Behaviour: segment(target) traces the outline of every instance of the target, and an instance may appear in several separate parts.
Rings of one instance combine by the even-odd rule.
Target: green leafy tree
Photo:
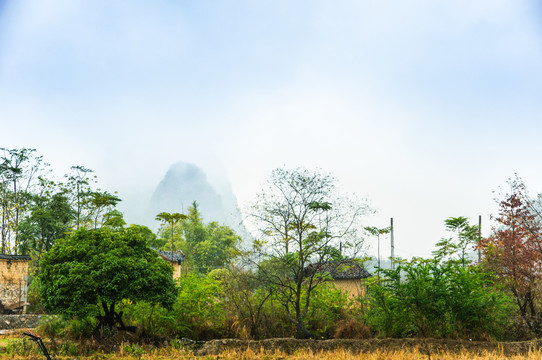
[[[193,263],[200,273],[206,274],[214,269],[225,268],[229,263],[233,259],[239,254],[238,245],[241,239],[232,229],[227,226],[218,224],[217,222],[212,222],[204,226],[205,237],[203,241],[194,244],[189,255],[193,259]]]
[[[172,276],[171,265],[159,257],[156,251],[149,249],[145,238],[138,228],[131,227],[115,231],[108,228],[89,230],[80,230],[65,238],[57,241],[51,251],[43,255],[40,263],[41,269],[39,276],[39,292],[42,303],[49,312],[80,318],[96,316],[102,328],[114,329],[117,324],[124,326],[121,313],[116,312],[117,305],[123,300],[157,303],[170,308],[175,301],[176,289]]]
[[[105,227],[109,227],[115,229],[119,229],[123,228],[126,224],[126,222],[124,219],[123,214],[119,211],[115,209],[106,213],[104,216],[103,226]]]
[[[92,220],[94,228],[95,229],[104,224],[108,219],[107,214],[114,216],[114,207],[122,200],[115,195],[114,195],[106,191],[99,190],[90,192],[86,201]]]
[[[463,266],[466,266],[470,261],[468,257],[468,253],[469,247],[473,250],[479,239],[479,227],[476,225],[470,225],[468,219],[460,216],[456,218],[452,217],[445,220],[445,224],[447,231],[451,232],[455,236],[448,238],[441,239],[437,244],[438,249],[432,253],[437,259],[445,259],[458,262]]]
[[[179,213],[173,213],[161,212],[156,216],[156,220],[162,221],[164,224],[169,225],[170,229],[170,240],[172,256],[171,258],[173,259],[174,244],[175,232],[175,225],[181,221],[188,218],[186,215]]]
[[[252,218],[257,228],[261,231],[263,246],[258,246],[263,252],[263,256],[254,256],[267,260],[256,264],[259,272],[269,286],[273,286],[290,320],[297,330],[296,337],[307,338],[311,336],[306,324],[307,315],[311,308],[312,293],[326,278],[322,271],[324,264],[341,257],[341,251],[358,248],[363,241],[357,234],[357,229],[364,228],[358,225],[359,218],[367,212],[367,207],[358,205],[336,195],[335,186],[336,181],[332,176],[302,169],[290,170],[278,169],[272,172],[268,185],[260,194],[252,209]]]
[[[18,225],[28,212],[32,191],[38,180],[39,176],[43,174],[47,165],[43,161],[43,157],[35,154],[36,150],[27,148],[15,149],[0,148],[0,191],[1,221],[0,225],[1,245],[1,254],[17,249],[19,240]]]
[[[21,254],[29,254],[33,252],[37,253],[39,259],[41,254],[50,250],[53,246],[56,240],[63,238],[70,231],[70,227],[75,217],[75,212],[71,207],[68,198],[62,193],[56,193],[50,197],[37,195],[33,197],[31,214],[19,223],[19,235],[20,239],[18,252]]]

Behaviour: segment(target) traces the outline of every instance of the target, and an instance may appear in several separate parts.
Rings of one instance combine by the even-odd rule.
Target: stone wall
[[[0,330],[11,330],[16,329],[35,328],[37,327],[41,318],[41,315],[0,315]]]
[[[27,302],[27,297],[28,273],[29,259],[19,259],[14,256],[3,255],[4,258],[0,258],[0,300],[4,306],[16,303]]]

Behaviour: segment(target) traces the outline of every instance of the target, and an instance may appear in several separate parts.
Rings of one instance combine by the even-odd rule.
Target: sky
[[[58,173],[66,173],[73,164],[93,169],[103,189],[118,191],[127,222],[137,222],[153,191],[172,163],[183,161],[201,166],[215,183],[228,181],[244,210],[253,200],[272,170],[279,167],[318,169],[334,174],[344,191],[369,200],[377,214],[367,218],[367,226],[386,227],[394,219],[396,256],[428,256],[445,233],[444,219],[465,215],[475,224],[481,214],[484,236],[491,231],[490,215],[498,210],[495,199],[515,173],[522,177],[533,195],[542,192],[542,132],[542,7],[535,0],[375,1],[362,0],[177,1],[0,0],[0,148],[35,148]],[[376,239],[370,239],[371,252],[375,252]]]

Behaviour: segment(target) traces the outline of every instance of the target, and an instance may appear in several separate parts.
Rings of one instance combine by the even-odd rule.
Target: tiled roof
[[[31,260],[31,259],[30,255],[16,255],[4,254],[0,254],[0,259],[7,260],[27,260],[27,261]]]
[[[333,279],[362,279],[370,277],[372,275],[368,272],[367,272],[360,262],[356,261],[352,259],[346,259],[341,261],[335,262],[330,262],[324,263],[319,266],[316,264],[312,264],[307,268],[307,272],[311,273],[316,271],[320,273],[329,273]]]
[[[180,251],[175,251],[171,252],[171,251],[158,250],[159,255],[166,260],[173,262],[182,263],[185,259],[185,254]]]

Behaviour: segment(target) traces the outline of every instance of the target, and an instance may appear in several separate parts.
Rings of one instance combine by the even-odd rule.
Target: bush
[[[122,306],[127,322],[137,326],[143,334],[154,336],[177,337],[185,337],[193,339],[204,340],[219,337],[224,333],[224,312],[219,298],[220,290],[220,282],[211,277],[206,277],[190,274],[182,278],[178,295],[172,310],[167,310],[159,305],[142,302],[134,303],[124,302]]]
[[[67,321],[62,318],[63,317],[57,316],[42,316],[40,323],[37,328],[37,331],[44,336],[50,339],[54,343],[57,339],[61,337],[67,325]]]
[[[490,338],[502,338],[504,329],[511,313],[511,300],[501,287],[495,284],[494,277],[475,266],[461,266],[453,262],[441,263],[437,260],[414,259],[409,262],[403,262],[394,270],[383,270],[383,278],[373,278],[369,287],[366,301],[366,321],[381,335],[391,337],[421,336],[426,337],[466,338],[486,340]]]
[[[338,321],[345,318],[348,305],[348,295],[345,293],[335,288],[335,286],[329,283],[323,283],[313,290],[307,319],[307,328],[315,338],[328,338],[333,337]]]
[[[79,319],[75,318],[68,321],[63,332],[67,338],[74,340],[80,340],[91,337],[95,328],[97,327],[98,323],[96,319],[92,317],[87,317],[89,318]]]

